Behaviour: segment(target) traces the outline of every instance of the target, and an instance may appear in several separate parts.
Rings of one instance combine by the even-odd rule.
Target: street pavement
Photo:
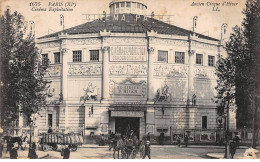
[[[223,158],[224,154],[224,150],[225,150],[223,146],[212,146],[192,145],[188,146],[187,148],[183,146],[179,147],[175,145],[166,145],[162,146],[158,145],[152,145],[151,148],[151,155],[152,159],[196,159]],[[113,159],[113,151],[108,151],[108,146],[87,145],[83,145],[75,152],[71,152],[70,155],[70,159]],[[61,159],[62,157],[60,152],[50,151],[45,152],[37,150],[37,154],[39,158],[48,159]],[[239,159],[243,158],[243,155],[246,149],[246,147],[239,147],[241,148],[237,149],[234,159]],[[18,158],[21,159],[27,159],[28,153],[28,149],[24,151],[19,150],[18,153]],[[4,153],[3,156],[4,160],[9,158],[9,153],[7,154]],[[137,159],[141,159],[140,154],[137,154],[136,160]]]

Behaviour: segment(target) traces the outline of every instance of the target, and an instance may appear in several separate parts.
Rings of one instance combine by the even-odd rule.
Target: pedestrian
[[[148,133],[146,137],[146,141],[150,141],[150,134]]]
[[[189,146],[188,145],[188,136],[186,134],[184,138],[185,147]]]
[[[147,155],[149,159],[151,159],[150,150],[151,150],[150,147],[150,143],[148,140],[145,145],[145,149],[144,154],[142,158],[142,159],[146,159],[145,158]]]
[[[181,140],[179,135],[177,138],[177,143],[179,148],[180,146]]]
[[[69,159],[70,157],[70,150],[68,146],[66,144],[66,149],[65,147],[64,152],[63,159]]]
[[[17,149],[17,145],[15,144],[16,145],[11,144],[10,157],[10,159],[17,159],[18,155]]]
[[[3,146],[3,141],[1,139],[0,144],[0,158],[2,158],[3,149],[4,145]]]
[[[101,139],[99,145],[100,146],[105,146],[105,139],[104,134],[101,134]]]
[[[33,159],[37,159],[38,157],[36,153],[35,148],[32,144],[29,149],[28,158]]]
[[[10,152],[11,148],[12,150],[13,145],[10,140],[7,140],[7,146],[6,153],[9,152]]]
[[[231,157],[233,159],[234,156],[236,152],[236,144],[233,140],[231,143],[230,141],[230,151],[229,149]]]
[[[233,139],[234,144],[235,142],[236,147],[239,147],[239,142],[240,140],[237,134]]]

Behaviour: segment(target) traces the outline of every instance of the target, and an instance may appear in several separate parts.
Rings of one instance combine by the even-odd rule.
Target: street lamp
[[[227,110],[226,115],[226,121],[225,119],[226,124],[225,122],[226,128],[225,138],[226,140],[225,149],[225,153],[224,158],[230,158],[229,149],[230,151],[229,144],[229,99],[225,102],[226,106],[226,112]]]
[[[31,116],[28,121],[29,122],[30,130],[30,139],[29,144],[31,147],[31,137],[32,137],[31,133],[31,129],[33,121],[31,118]]]

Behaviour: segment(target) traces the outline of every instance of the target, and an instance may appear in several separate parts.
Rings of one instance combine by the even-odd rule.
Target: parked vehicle
[[[83,139],[82,135],[74,133],[65,134],[61,133],[42,133],[40,139],[40,146],[43,151],[54,150],[52,151],[56,151],[59,149],[57,148],[62,148],[63,146],[68,145],[69,149],[74,152],[75,151],[77,150],[78,146],[82,145],[83,143]]]

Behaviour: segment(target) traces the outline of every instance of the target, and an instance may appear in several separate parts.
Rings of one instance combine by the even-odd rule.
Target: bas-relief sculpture
[[[101,39],[97,38],[88,38],[86,39],[68,39],[66,43],[66,44],[73,45],[94,45],[101,44]]]
[[[60,42],[58,41],[52,41],[54,42],[43,43],[39,45],[41,49],[47,48],[60,47]]]
[[[196,68],[194,71],[194,76],[197,78],[212,79],[216,79],[215,70],[215,68],[209,68],[211,69],[207,68]]]
[[[140,45],[144,45],[145,43],[145,46],[147,42],[146,38],[136,38],[126,37],[122,38],[116,37],[104,37],[103,40],[106,43],[114,44],[116,45],[120,44],[127,45],[125,44],[129,45],[133,44]]]
[[[148,72],[147,65],[145,64],[112,64],[111,66],[110,64],[109,70],[109,74],[112,75],[135,75],[142,76],[147,75],[147,70]]]
[[[188,75],[188,68],[186,67],[182,67],[171,65],[167,65],[163,64],[165,65],[155,65],[154,70],[154,74],[155,76],[164,77],[187,77]]]
[[[165,80],[163,84],[161,84],[161,87],[156,90],[154,101],[165,102],[179,102],[186,101],[187,95],[185,92],[187,91],[186,82],[187,81],[181,80]]]
[[[76,65],[76,64],[74,65],[69,65],[68,75],[75,76],[75,75],[84,76],[94,76],[101,75],[102,73],[102,65],[98,64],[99,65],[86,65],[82,64]]]
[[[55,65],[57,66],[49,66],[47,69],[45,77],[50,77],[61,76],[61,66],[59,65]]]
[[[175,46],[188,47],[188,41],[184,40],[177,40],[169,39],[157,38],[153,38],[151,37],[150,39],[151,43],[156,44],[171,46]]]
[[[88,89],[83,89],[84,93],[85,94],[81,97],[80,98],[80,103],[81,101],[86,102],[88,100],[92,100],[96,101],[98,96],[98,89],[95,85],[94,87],[90,81],[87,88]]]

